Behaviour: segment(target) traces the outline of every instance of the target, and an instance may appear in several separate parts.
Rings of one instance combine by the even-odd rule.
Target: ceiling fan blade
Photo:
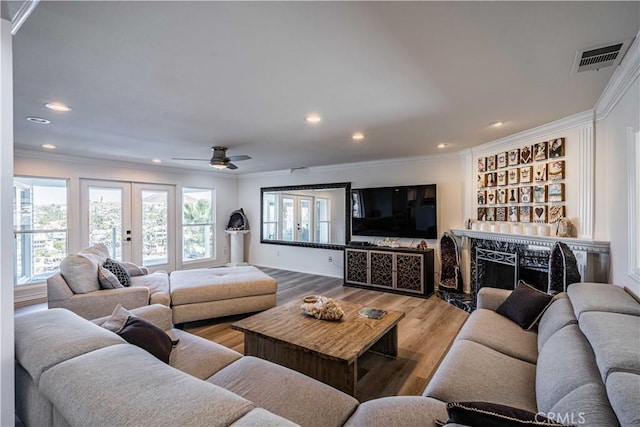
[[[238,167],[232,163],[227,163],[227,169],[233,170],[238,169]]]
[[[251,156],[247,155],[237,155],[235,156],[230,156],[229,155],[228,160],[233,161],[242,161],[252,159]]]
[[[177,158],[173,157],[172,160],[178,160],[195,161],[210,161],[210,159],[194,158]]]

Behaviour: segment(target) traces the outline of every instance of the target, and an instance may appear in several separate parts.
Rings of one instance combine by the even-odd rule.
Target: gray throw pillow
[[[98,266],[98,277],[101,289],[110,289],[125,288],[120,282],[118,278],[109,270],[102,266]]]

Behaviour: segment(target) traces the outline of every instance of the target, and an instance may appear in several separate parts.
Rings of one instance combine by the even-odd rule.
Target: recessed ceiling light
[[[437,148],[441,149],[446,147],[449,145],[446,143],[439,143],[437,146]]]
[[[162,163],[162,160],[160,159],[152,159],[153,164],[154,163],[158,163],[156,164]]]
[[[52,110],[60,112],[67,112],[72,110],[72,108],[65,104],[60,102],[51,102],[45,104],[46,107]]]
[[[356,132],[352,134],[352,139],[355,141],[360,141],[365,139],[365,135],[361,132]]]
[[[315,113],[311,113],[306,116],[305,119],[306,122],[312,124],[316,124],[320,123],[322,119],[321,116]]]
[[[48,124],[51,122],[48,120],[43,118],[30,116],[25,118],[27,120],[34,123],[43,124]]]
[[[505,124],[503,123],[505,122],[500,121],[496,121],[489,124],[491,125],[489,126],[494,127],[500,127]]]
[[[56,145],[48,143],[44,144],[42,144],[41,147],[47,149],[56,149],[57,147]]]

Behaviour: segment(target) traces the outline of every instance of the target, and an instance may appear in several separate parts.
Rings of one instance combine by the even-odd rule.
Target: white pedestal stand
[[[225,230],[226,233],[230,235],[230,262],[224,265],[232,267],[244,265],[248,265],[248,263],[244,262],[244,235],[248,233],[251,230]]]

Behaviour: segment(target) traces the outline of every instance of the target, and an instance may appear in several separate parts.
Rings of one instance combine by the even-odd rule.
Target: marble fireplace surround
[[[582,280],[586,282],[608,282],[610,246],[609,242],[589,240],[574,238],[563,238],[552,236],[523,235],[460,229],[452,229],[451,231],[457,238],[462,240],[461,268],[464,279],[464,291],[467,295],[465,304],[471,303],[475,307],[476,281],[476,256],[477,248],[500,252],[506,254],[517,254],[518,263],[520,268],[528,268],[539,271],[546,271],[548,264],[549,251],[555,243],[560,241],[568,245],[575,255]],[[457,305],[454,301],[449,301]]]

